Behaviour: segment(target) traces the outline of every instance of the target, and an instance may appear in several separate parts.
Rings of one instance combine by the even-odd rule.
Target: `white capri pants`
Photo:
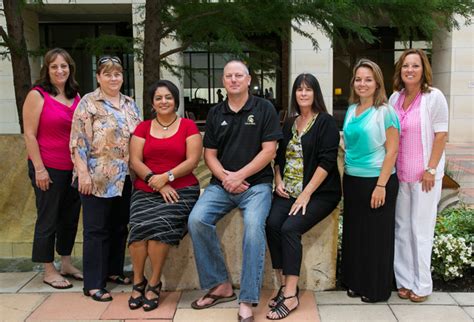
[[[424,296],[432,294],[431,261],[431,254],[432,250],[437,211],[437,206],[441,196],[442,180],[435,180],[435,184],[430,192],[423,192],[421,182],[408,183],[404,182],[399,182],[399,190],[396,204],[395,225],[395,238],[394,271],[396,280],[397,288],[404,288],[412,290],[417,296]]]

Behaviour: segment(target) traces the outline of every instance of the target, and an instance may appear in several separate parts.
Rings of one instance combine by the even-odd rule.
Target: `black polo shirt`
[[[283,137],[279,122],[279,119],[275,109],[270,102],[262,98],[250,95],[244,107],[237,113],[231,110],[227,100],[218,104],[211,108],[208,114],[206,124],[206,129],[203,143],[205,148],[217,149],[217,155],[218,159],[225,169],[231,171],[238,171],[253,160],[256,155],[262,150],[262,142],[277,141]],[[263,183],[271,183],[273,179],[273,172],[270,163],[263,169],[245,180],[252,185]],[[211,180],[212,184],[221,184],[220,180],[213,176]]]

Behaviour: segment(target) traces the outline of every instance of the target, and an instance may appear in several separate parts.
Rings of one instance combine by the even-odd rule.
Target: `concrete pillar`
[[[308,23],[300,25],[302,29],[316,38],[319,44],[319,50],[315,50],[311,41],[304,37],[293,31],[291,35],[290,52],[290,62],[289,66],[290,70],[289,99],[291,99],[291,90],[294,79],[301,73],[310,73],[316,76],[320,84],[328,112],[332,114],[333,96],[332,90],[333,86],[333,56],[332,41],[324,34],[315,27]]]
[[[448,102],[449,110],[449,142],[454,143],[470,143],[474,142],[474,128],[473,124],[474,118],[474,25],[464,26],[464,18],[457,17],[462,27],[460,30],[454,30],[450,32],[442,30],[435,34],[433,40],[433,53],[432,57],[433,77],[433,85],[441,90],[444,94]]]

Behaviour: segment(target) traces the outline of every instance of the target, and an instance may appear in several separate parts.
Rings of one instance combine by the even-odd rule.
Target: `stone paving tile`
[[[399,298],[396,292],[392,292],[392,295],[387,304],[393,305],[391,304],[398,305],[457,305],[456,301],[447,293],[437,292],[432,293],[425,302],[417,303],[412,302],[409,300]]]
[[[181,309],[177,310],[173,320],[173,322],[189,322],[193,321],[206,322],[235,322],[237,319],[238,308],[210,308],[203,310],[185,309]]]
[[[21,293],[52,293],[50,292],[59,293],[82,292],[83,285],[83,281],[77,281],[73,279],[67,279],[73,284],[73,288],[66,289],[62,290],[58,289],[55,289],[48,285],[43,283],[43,274],[38,274],[18,292]]]
[[[206,291],[200,290],[193,290],[189,291],[183,291],[178,306],[179,309],[184,308],[188,309],[191,308],[191,303],[205,294],[206,294]],[[238,308],[238,302],[239,290],[234,290],[237,296],[237,299],[233,301],[218,304],[212,307],[213,309],[224,308]]]
[[[37,306],[38,306],[46,299],[47,295],[43,294],[0,294],[0,320],[5,321],[24,321]]]
[[[474,321],[474,306],[465,306],[467,307],[463,307],[463,309]]]
[[[426,306],[420,305],[416,306],[410,305],[391,305],[391,309],[397,318],[399,322],[420,322],[424,321],[428,322],[437,321],[441,321],[472,322],[472,320],[468,314],[460,307],[456,306],[450,306],[434,305]]]
[[[464,306],[474,306],[474,293],[460,292],[453,292],[449,293],[455,300],[459,305]]]
[[[397,321],[388,305],[370,305],[318,305],[319,313],[322,322],[335,321],[347,322],[358,321],[362,322],[369,321],[391,321]]]
[[[58,292],[50,295],[30,316],[27,321],[46,320],[99,320],[101,316],[110,304],[112,302],[97,302],[79,293],[62,293]]]
[[[29,281],[38,273],[36,272],[11,272],[9,273],[0,273],[0,293],[15,293]]]
[[[387,304],[387,302],[382,302],[371,304],[366,303],[362,302],[360,298],[352,298],[346,295],[346,291],[323,291],[321,292],[315,292],[314,294],[316,299],[316,303],[319,305],[339,304],[346,305],[376,305]]]
[[[114,299],[99,318],[106,320],[111,319],[165,319],[172,320],[175,313],[178,301],[180,296],[180,292],[161,292],[160,304],[158,308],[150,312],[146,312],[142,309],[130,310],[128,306],[128,300],[130,296],[130,293],[111,293]]]

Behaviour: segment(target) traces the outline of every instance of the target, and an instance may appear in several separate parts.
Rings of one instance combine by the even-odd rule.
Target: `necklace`
[[[166,125],[161,123],[158,119],[158,117],[155,118],[156,121],[165,131],[168,130],[171,125],[177,120],[178,116],[176,115],[173,121],[170,123]]]

